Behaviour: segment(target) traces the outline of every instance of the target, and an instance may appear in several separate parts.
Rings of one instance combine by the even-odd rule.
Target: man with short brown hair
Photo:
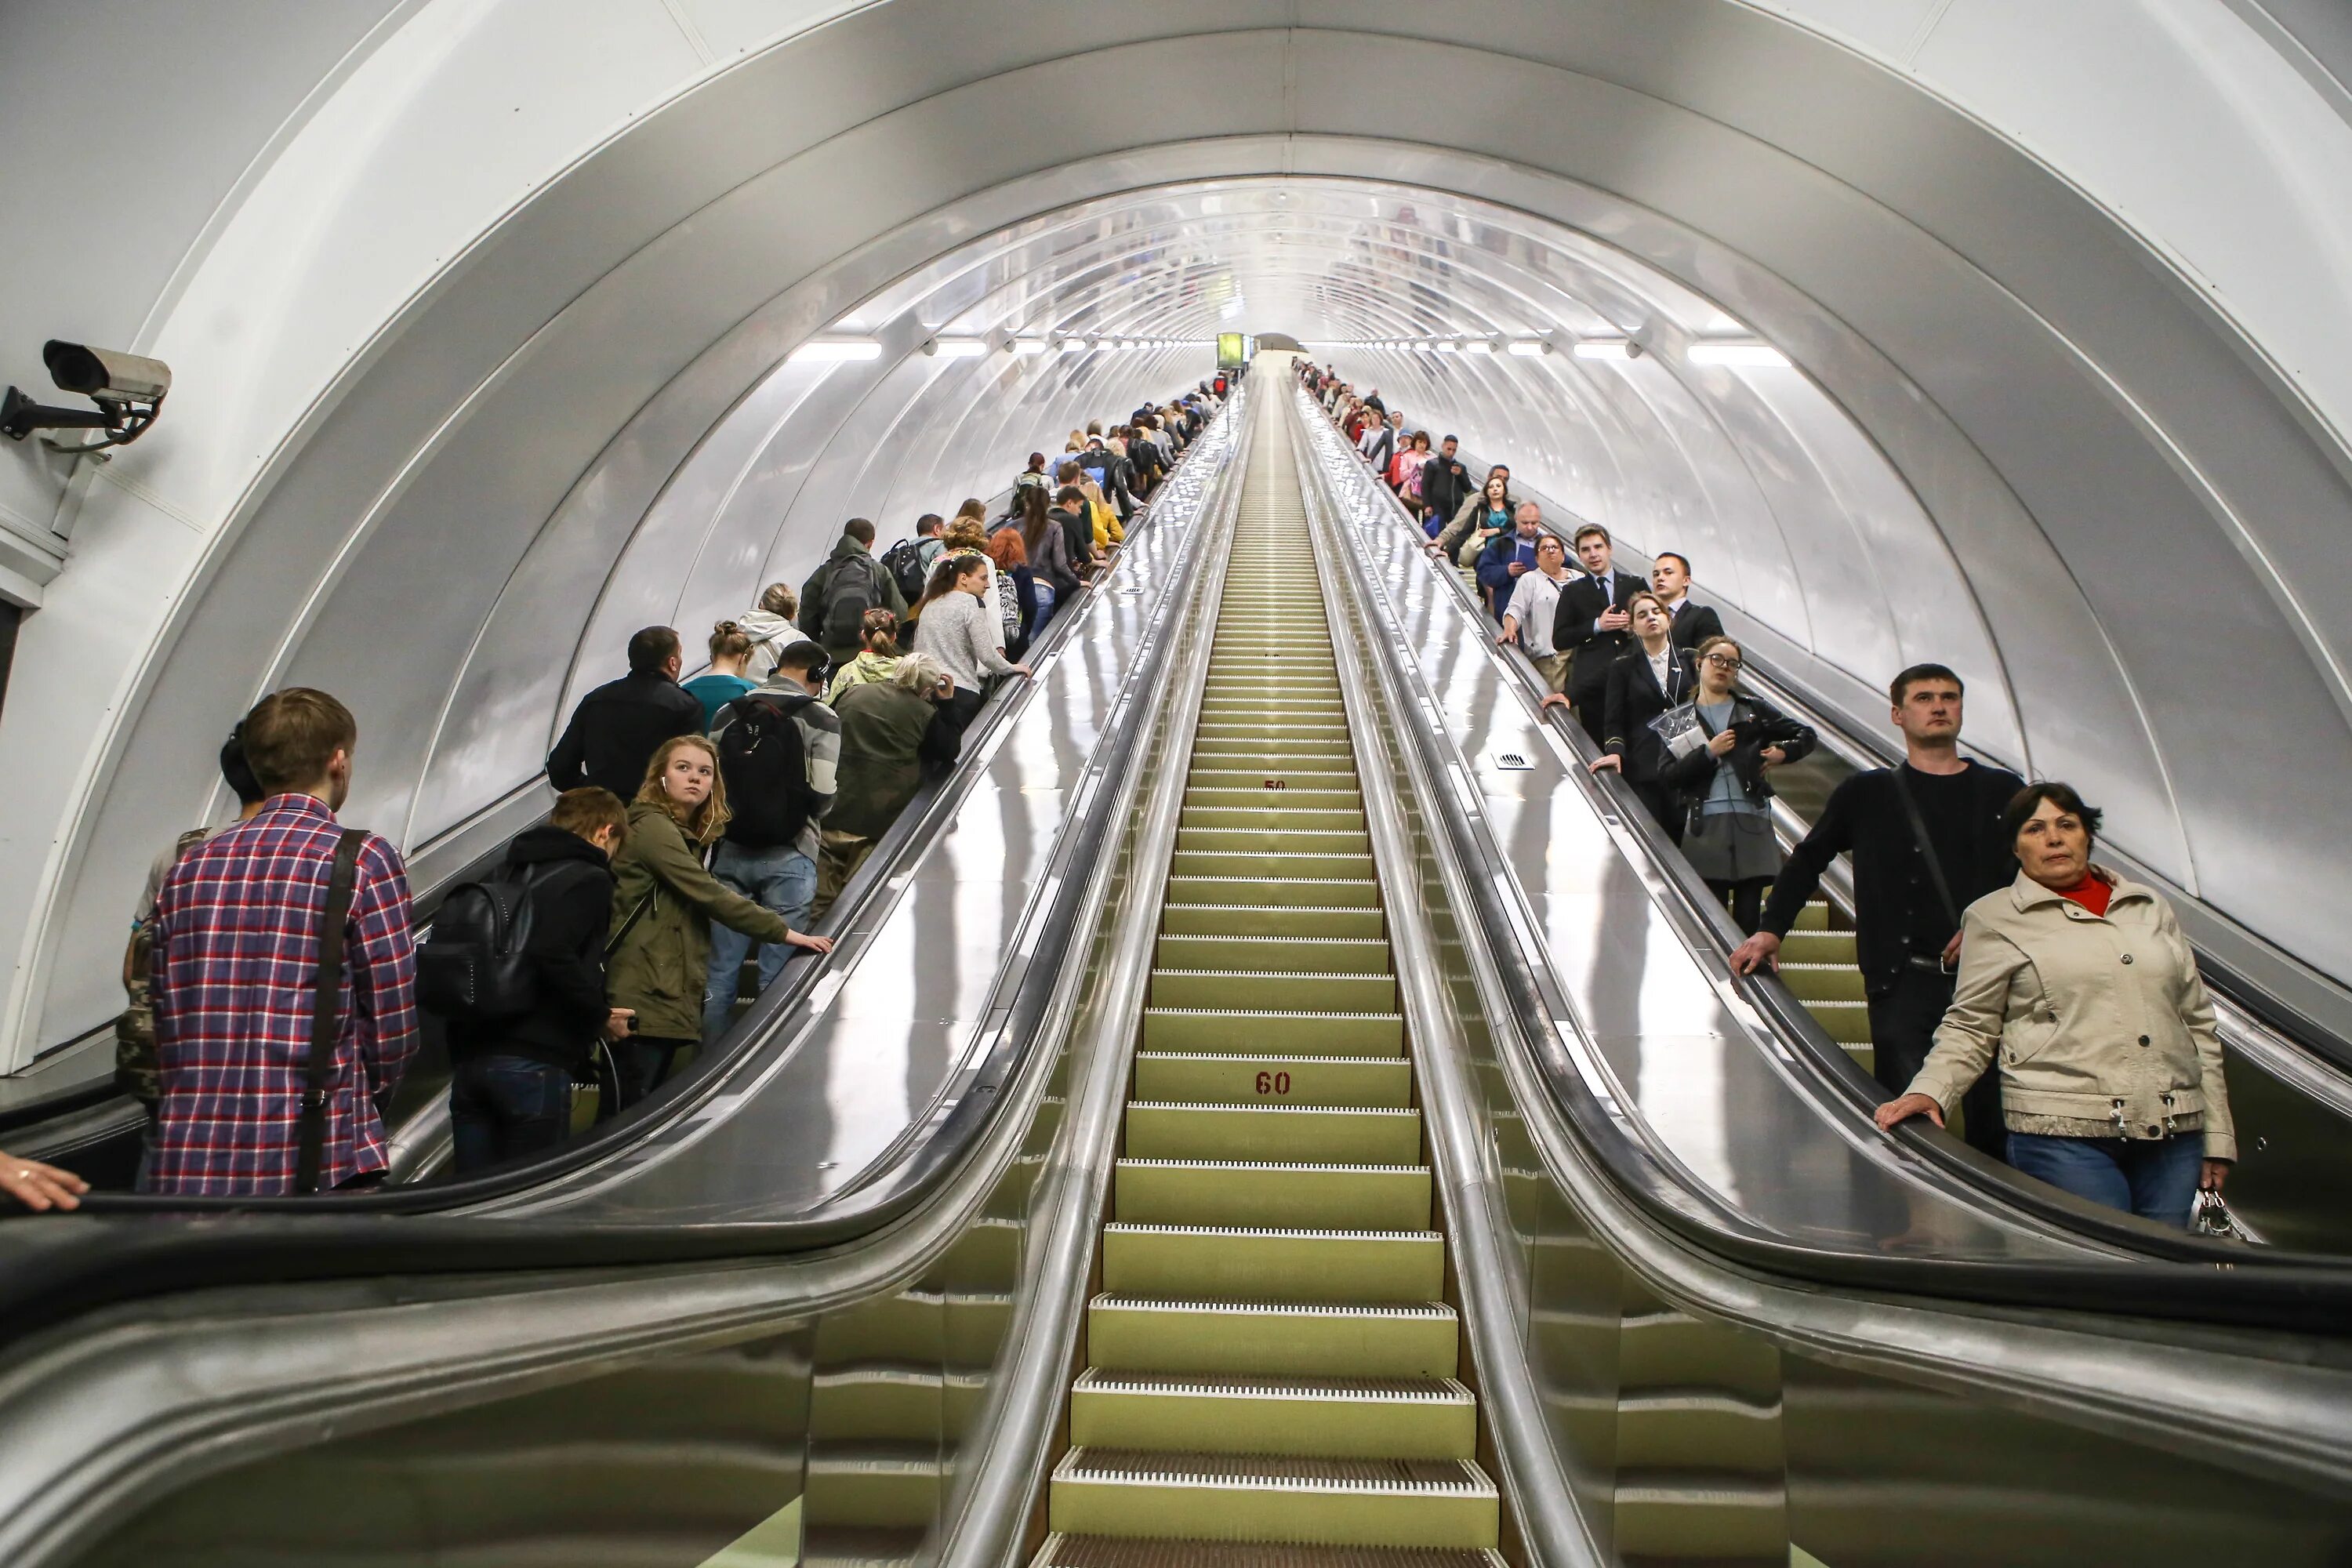
[[[347,798],[358,728],[347,708],[326,692],[295,687],[266,698],[247,715],[242,731],[246,759],[267,795],[257,814],[187,849],[159,888],[152,932],[152,996],[161,1098],[143,1190],[174,1194],[265,1195],[373,1183],[388,1163],[382,1113],[417,1046],[410,899],[399,853],[380,836],[341,829],[334,815]],[[347,904],[336,931],[341,951],[324,1018],[327,1053],[320,1098],[309,1100],[310,1068],[331,896]]]

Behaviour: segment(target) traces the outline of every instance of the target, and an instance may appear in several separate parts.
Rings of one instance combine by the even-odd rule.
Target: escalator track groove
[[[1312,553],[1285,422],[1268,399],[1244,485],[1188,773],[1099,1258],[1101,1289],[1087,1307],[1085,1364],[1069,1393],[1070,1449],[1053,1472],[1041,1568],[1137,1568],[1180,1562],[1245,1568],[1438,1568],[1499,1563],[1500,1502],[1477,1458],[1478,1401],[1461,1380],[1462,1324],[1445,1295],[1447,1265],[1381,893],[1332,650],[1301,632],[1294,580]]]

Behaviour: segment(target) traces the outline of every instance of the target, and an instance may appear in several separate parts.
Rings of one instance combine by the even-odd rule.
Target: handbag
[[[321,916],[314,973],[314,1001],[299,1125],[295,1192],[305,1195],[318,1193],[328,1116],[329,1089],[339,1037],[341,981],[345,944],[345,926],[355,889],[357,859],[369,835],[362,829],[345,829],[339,837]]]
[[[2217,1190],[2200,1188],[2192,1202],[2189,1228],[2195,1235],[2244,1243],[2253,1239],[2238,1223],[2229,1209],[2221,1193]]]

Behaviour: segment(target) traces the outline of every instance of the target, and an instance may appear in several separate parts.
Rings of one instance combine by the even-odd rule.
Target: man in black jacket
[[[463,1173],[543,1152],[562,1142],[569,1133],[568,1084],[586,1061],[600,1033],[615,1039],[625,1034],[632,1013],[607,1006],[604,959],[614,887],[609,860],[626,835],[625,810],[617,795],[593,787],[571,790],[560,797],[547,825],[527,830],[509,847],[502,879],[524,881],[530,924],[523,951],[531,959],[534,1005],[519,1017],[490,1022],[452,1019],[446,1028],[452,1071],[450,1107],[457,1170]]]
[[[1712,607],[1694,603],[1689,596],[1692,579],[1688,559],[1676,552],[1660,552],[1654,561],[1649,585],[1666,608],[1671,623],[1671,643],[1676,649],[1694,650],[1709,637],[1726,635],[1718,615]]]
[[[1932,1048],[1934,1033],[1952,1000],[1958,956],[1960,912],[1974,900],[2011,884],[2018,867],[2000,825],[2003,809],[2024,784],[2016,773],[1958,755],[1964,685],[1942,665],[1920,664],[1905,669],[1891,685],[1892,720],[1905,738],[1906,761],[1896,768],[1860,772],[1837,786],[1807,837],[1791,850],[1771,891],[1759,930],[1730,955],[1736,973],[1778,967],[1778,952],[1828,864],[1839,853],[1852,854],[1856,945],[1870,1015],[1874,1079],[1893,1095],[1903,1092]],[[2002,1158],[2006,1142],[1998,1075],[1988,1072],[1962,1100],[1968,1142],[1995,1158]]]
[[[593,785],[626,801],[635,795],[653,754],[667,739],[703,730],[702,704],[677,683],[683,661],[678,633],[666,626],[639,629],[628,642],[629,675],[592,690],[581,701],[546,762],[548,780],[560,793]]]
[[[1096,559],[1095,540],[1087,499],[1084,491],[1074,485],[1065,484],[1056,493],[1049,521],[1063,530],[1072,567],[1083,578],[1086,574],[1085,568]]]
[[[1612,540],[1604,527],[1588,522],[1575,531],[1571,544],[1585,575],[1562,591],[1554,616],[1555,652],[1573,655],[1566,692],[1581,725],[1598,747],[1606,743],[1605,702],[1610,667],[1632,644],[1626,604],[1632,595],[1645,590],[1642,579],[1613,570]]]
[[[876,528],[870,519],[850,518],[833,551],[803,584],[798,627],[822,647],[835,664],[845,664],[861,651],[863,618],[867,609],[888,608],[903,621],[909,607],[894,577],[873,556]]]
[[[1449,434],[1443,440],[1439,451],[1423,465],[1421,481],[1421,497],[1425,528],[1429,518],[1434,516],[1440,528],[1451,521],[1475,490],[1466,468],[1458,456],[1458,437]]]

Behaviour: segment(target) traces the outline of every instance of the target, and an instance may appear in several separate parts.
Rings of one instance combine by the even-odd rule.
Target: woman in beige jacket
[[[2197,1188],[2220,1189],[2236,1149],[2213,1011],[2173,911],[2160,895],[2090,861],[2100,815],[2066,784],[2044,782],[2020,792],[2003,816],[2021,872],[2013,886],[1974,901],[1964,913],[1957,987],[1931,1052],[1906,1091],[1876,1112],[1882,1128],[1923,1113],[1938,1124],[1990,1064],[1999,1060],[2010,1163],[2020,1170],[2092,1201],[2176,1226],[2188,1225]]]

